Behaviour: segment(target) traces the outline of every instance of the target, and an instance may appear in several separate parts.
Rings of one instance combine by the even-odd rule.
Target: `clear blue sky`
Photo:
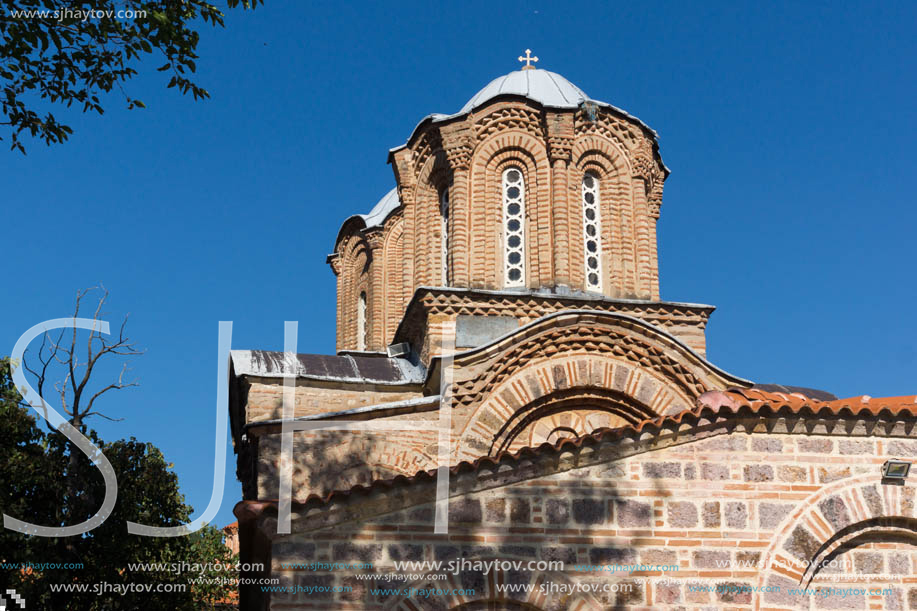
[[[282,349],[284,320],[300,320],[300,352],[334,352],[334,276],[324,261],[343,218],[367,210],[395,184],[385,153],[405,140],[420,118],[431,112],[454,112],[490,79],[516,69],[525,47],[541,58],[540,67],[561,73],[597,99],[612,103],[641,118],[659,132],[662,156],[670,169],[658,231],[663,299],[716,304],[708,330],[709,360],[732,373],[757,381],[812,386],[844,396],[917,394],[914,262],[917,99],[917,12],[913,3],[698,3],[690,8],[680,3],[315,3],[270,1],[254,12],[229,14],[226,30],[203,30],[198,77],[213,99],[198,103],[165,89],[162,73],[143,74],[127,87],[148,109],[129,111],[112,95],[105,115],[68,115],[76,132],[69,143],[51,148],[32,142],[27,156],[0,152],[7,293],[0,303],[0,353],[9,353],[21,332],[42,320],[70,315],[75,290],[102,282],[113,292],[109,320],[131,312],[130,333],[149,352],[133,364],[143,386],[108,398],[105,412],[126,418],[123,423],[94,422],[106,440],[133,435],[154,443],[174,462],[188,500],[201,512],[210,496],[218,320],[234,320],[233,348]],[[225,498],[217,523],[226,524],[241,493],[230,450]]]

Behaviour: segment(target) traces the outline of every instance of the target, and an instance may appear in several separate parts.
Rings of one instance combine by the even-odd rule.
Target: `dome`
[[[501,95],[515,95],[522,96],[537,102],[546,107],[565,108],[575,108],[589,98],[585,92],[564,77],[556,73],[540,69],[528,69],[515,71],[495,79],[488,84],[470,99],[457,114],[463,115]]]
[[[368,214],[360,215],[363,219],[367,228],[374,227],[382,225],[391,212],[400,207],[400,199],[397,192],[397,188],[394,188],[384,195]]]
[[[342,225],[338,233],[335,243],[339,242],[344,234],[346,229],[353,221],[357,220],[361,221],[362,229],[367,229],[382,226],[387,219],[401,204],[397,188],[393,188],[381,198],[367,214],[356,214],[347,218]]]
[[[478,92],[457,112],[453,114],[435,113],[425,116],[414,129],[408,139],[409,143],[425,125],[440,123],[453,120],[468,114],[473,110],[484,105],[500,96],[511,95],[523,97],[538,103],[543,107],[568,110],[575,109],[586,101],[598,107],[606,108],[637,123],[656,139],[657,133],[640,120],[623,110],[605,102],[592,99],[581,89],[562,75],[547,70],[531,68],[515,71],[494,79]],[[389,150],[389,161],[392,154],[408,145],[404,144]]]

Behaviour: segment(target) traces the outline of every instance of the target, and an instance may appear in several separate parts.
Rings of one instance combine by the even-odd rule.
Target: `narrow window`
[[[359,296],[357,316],[357,351],[364,351],[366,348],[366,325],[367,305],[366,292],[361,292]]]
[[[448,242],[449,236],[449,202],[448,189],[444,187],[441,191],[439,200],[441,219],[441,269],[443,286],[450,286],[448,271],[448,250],[449,246]]]
[[[505,279],[504,286],[509,287],[518,287],[525,286],[524,239],[524,182],[521,170],[512,166],[504,171],[502,183],[504,212],[504,257]]]
[[[599,184],[598,178],[591,173],[587,173],[583,178],[582,187],[584,258],[585,276],[586,280],[585,285],[586,289],[592,291],[602,291],[602,285],[600,225]]]

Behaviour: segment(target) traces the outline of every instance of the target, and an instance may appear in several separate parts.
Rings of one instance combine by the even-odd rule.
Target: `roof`
[[[381,198],[367,215],[357,215],[362,217],[367,228],[378,226],[382,225],[391,212],[397,209],[401,204],[399,196],[397,192],[397,188],[393,188]]]
[[[497,78],[490,82],[469,100],[458,113],[460,115],[469,113],[474,109],[501,95],[518,95],[537,102],[547,107],[564,108],[576,108],[589,98],[585,92],[564,77],[556,73],[541,69],[516,70],[515,71]]]
[[[351,383],[391,385],[410,385],[421,384],[426,376],[425,368],[406,359],[383,356],[297,354],[291,357],[288,353],[259,350],[232,350],[230,356],[235,377],[246,376],[273,378],[280,378],[290,375],[301,378]]]
[[[514,71],[493,80],[475,94],[456,114],[433,113],[424,117],[411,133],[408,142],[414,137],[423,124],[429,121],[435,123],[456,119],[501,96],[514,96],[523,97],[538,103],[547,108],[568,109],[576,109],[586,102],[591,102],[597,106],[607,108],[636,122],[650,133],[654,140],[658,140],[658,134],[641,120],[610,104],[592,99],[580,88],[563,76],[554,72],[535,68]],[[341,234],[348,223],[355,219],[362,219],[366,229],[381,226],[392,212],[399,208],[401,204],[396,188],[386,193],[368,213],[352,215],[345,220],[337,237],[336,243],[340,240]],[[390,149],[390,153],[404,148],[407,144]],[[659,157],[666,175],[670,172]]]
[[[752,388],[773,393],[801,394],[812,399],[817,399],[821,401],[829,401],[838,400],[837,396],[830,392],[806,387],[781,385],[779,384],[755,384]]]
[[[705,393],[699,398],[695,409],[668,416],[649,419],[614,429],[603,429],[575,438],[562,439],[553,444],[547,442],[535,447],[527,447],[513,453],[503,452],[494,457],[485,456],[472,461],[463,461],[449,468],[454,475],[485,470],[495,471],[513,467],[537,458],[549,458],[573,449],[615,442],[628,437],[636,439],[655,436],[670,427],[685,425],[693,428],[722,420],[754,415],[758,416],[799,415],[816,418],[821,417],[859,418],[864,416],[885,417],[890,419],[917,418],[917,396],[878,398],[863,396],[823,402],[797,393],[775,393],[754,389],[731,389],[727,391],[713,391]],[[345,490],[333,491],[323,495],[312,494],[305,501],[292,503],[299,509],[316,508],[344,500],[356,494],[366,495],[374,492],[436,480],[436,469],[421,471],[410,477],[401,475],[388,479],[377,479],[366,485],[357,485]],[[237,504],[235,513],[242,520],[256,516],[266,509],[278,507],[275,500],[263,501],[243,501]]]
[[[438,123],[452,120],[463,116],[492,100],[502,96],[514,96],[523,97],[549,108],[575,109],[585,102],[589,102],[597,106],[610,109],[616,113],[634,121],[650,133],[654,141],[658,141],[658,134],[640,119],[619,108],[605,102],[591,99],[584,91],[561,75],[542,69],[528,69],[515,71],[494,79],[472,97],[457,113],[451,114],[433,113],[424,117],[412,132],[407,142],[411,141],[423,125],[429,122]],[[404,144],[390,150],[390,154],[408,145]],[[666,174],[670,172],[663,162],[662,166]]]

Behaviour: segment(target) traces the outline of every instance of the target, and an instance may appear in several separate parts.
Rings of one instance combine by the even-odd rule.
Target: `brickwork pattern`
[[[584,290],[582,212],[579,191],[584,172],[590,171],[600,179],[603,291],[607,296],[659,300],[655,234],[665,172],[656,150],[655,136],[635,120],[604,108],[591,115],[575,111],[551,112],[527,101],[495,101],[454,122],[422,126],[408,146],[393,153],[392,161],[402,205],[382,228],[365,231],[358,222],[344,224],[331,263],[338,277],[338,350],[356,349],[354,314],[359,290],[368,290],[370,339],[367,349],[380,351],[392,338],[396,310],[419,286],[442,286],[438,193],[447,188],[450,204],[449,268],[453,287],[503,289],[503,241],[500,175],[507,166],[519,167],[525,176],[526,226],[526,283],[528,287],[567,287]],[[382,233],[372,246],[370,233]]]
[[[641,319],[673,335],[701,356],[706,354],[705,331],[706,325],[714,308],[710,306],[699,306],[653,302],[606,301],[544,295],[473,292],[453,292],[434,289],[421,289],[413,297],[395,336],[395,341],[406,341],[415,346],[422,360],[427,363],[432,356],[441,354],[442,335],[436,325],[441,322],[454,321],[459,315],[482,316],[512,316],[517,318],[521,326],[548,315],[567,310],[595,310],[601,312],[617,312]]]
[[[917,609],[917,550],[913,538],[915,485],[891,486],[882,483],[878,470],[885,459],[917,452],[917,442],[906,439],[733,432],[556,474],[532,473],[527,479],[488,490],[485,484],[454,497],[450,504],[451,525],[449,536],[432,535],[433,504],[423,503],[376,517],[365,503],[354,514],[362,518],[313,531],[306,519],[297,534],[273,540],[272,572],[286,584],[348,584],[354,589],[346,594],[274,596],[271,608],[412,609],[416,601],[371,597],[369,587],[398,587],[390,582],[357,580],[352,571],[319,572],[281,570],[280,562],[332,561],[373,562],[376,574],[395,572],[393,560],[514,559],[563,560],[567,566],[560,572],[501,571],[487,577],[469,570],[441,582],[416,582],[412,586],[476,588],[476,596],[428,600],[423,608],[448,609],[474,601],[523,600],[536,609],[676,609],[799,609]],[[840,549],[834,563],[814,576],[808,587],[889,587],[887,594],[839,599],[814,594],[792,598],[787,592],[800,584],[801,574],[782,568],[792,560],[817,562]],[[628,583],[631,591],[574,598],[497,593],[496,585],[550,583]],[[578,571],[573,566],[600,564],[675,565],[678,571],[627,574]],[[761,585],[780,586],[782,591],[760,594],[736,589]],[[902,524],[911,524],[911,542],[900,539]],[[694,588],[690,585],[731,586],[733,591]],[[846,528],[850,532],[824,546]],[[860,582],[842,574],[858,573]],[[848,560],[850,569],[835,568]]]
[[[546,318],[486,349],[454,359],[454,397],[451,409],[452,435],[451,464],[587,434],[689,409],[704,391],[721,390],[734,383],[651,326],[612,314],[586,311],[565,313]],[[392,432],[367,444],[365,435],[297,434],[293,491],[297,501],[397,474],[410,475],[436,466],[437,434],[431,431]],[[315,416],[359,407],[421,397],[424,390],[400,387],[386,388],[352,384],[311,383],[302,379],[296,387],[294,417]],[[252,467],[257,485],[246,494],[246,498],[276,499],[279,462],[279,425],[270,430],[250,430],[249,438],[258,440]],[[282,414],[282,379],[248,381],[246,423],[278,419]],[[413,417],[436,419],[435,411],[408,415],[368,414],[363,417],[390,420]],[[433,332],[448,321],[429,323]]]

